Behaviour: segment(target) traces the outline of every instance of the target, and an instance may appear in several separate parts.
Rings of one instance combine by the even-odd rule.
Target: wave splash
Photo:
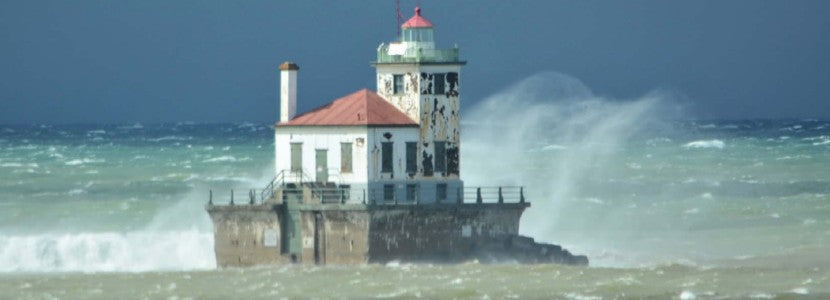
[[[655,91],[633,100],[608,99],[596,95],[578,79],[559,73],[542,73],[530,77],[484,100],[466,112],[465,119],[462,172],[467,186],[486,185],[525,185],[527,197],[533,206],[525,212],[521,226],[522,233],[544,241],[571,244],[566,246],[574,251],[591,255],[592,249],[603,252],[604,245],[592,245],[597,237],[567,240],[561,234],[580,219],[596,219],[601,216],[578,215],[573,208],[577,205],[584,205],[583,199],[591,196],[585,185],[595,179],[597,174],[606,174],[613,171],[613,166],[620,164],[616,155],[629,139],[646,130],[669,128],[663,120],[679,116],[681,108],[670,103],[673,95],[665,91]],[[590,227],[577,230],[605,230],[615,225],[598,220]]]
[[[188,230],[166,231],[149,231],[48,234],[26,235],[0,235],[0,272],[90,272],[107,271],[136,272],[156,270],[187,270],[215,268],[212,233],[193,228]]]

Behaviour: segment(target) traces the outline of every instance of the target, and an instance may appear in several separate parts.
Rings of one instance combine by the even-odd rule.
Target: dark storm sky
[[[395,1],[163,1],[4,1],[0,10],[0,123],[114,123],[182,121],[215,122],[238,121],[273,122],[278,116],[278,63],[290,59],[300,64],[299,99],[301,112],[363,87],[374,89],[374,71],[369,65],[379,44],[395,37]],[[433,1],[423,0],[423,14],[435,24],[439,46],[450,47],[457,42],[468,65],[464,68],[462,103],[466,107],[518,80],[542,71],[557,71],[580,78],[599,95],[617,98],[634,98],[656,88],[674,90],[686,96],[689,118],[830,118],[830,1]],[[401,0],[405,19],[411,16],[415,1]]]

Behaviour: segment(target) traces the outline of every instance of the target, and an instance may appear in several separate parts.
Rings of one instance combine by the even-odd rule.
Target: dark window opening
[[[393,93],[395,94],[399,94],[404,92],[404,86],[403,75],[393,75]]]
[[[352,143],[341,143],[341,173],[350,173],[353,171],[352,166]]]
[[[436,198],[437,202],[442,202],[446,200],[447,198],[447,184],[445,183],[438,183],[436,189]]]
[[[434,142],[435,148],[435,165],[434,167],[436,172],[446,173],[446,142]]]
[[[418,186],[415,184],[407,184],[406,188],[406,200],[409,202],[416,202],[418,198]]]
[[[410,175],[414,175],[417,171],[417,142],[406,142],[406,172],[410,174]]]
[[[381,172],[388,173],[393,173],[393,142],[381,142],[382,150],[381,156],[382,156],[381,160],[382,160]]]
[[[437,73],[439,74],[434,74],[433,87],[433,94],[435,94],[440,95],[445,93],[445,74],[441,73]]]
[[[394,193],[394,185],[392,184],[385,184],[383,187],[383,200],[387,202],[391,202],[395,200]]]

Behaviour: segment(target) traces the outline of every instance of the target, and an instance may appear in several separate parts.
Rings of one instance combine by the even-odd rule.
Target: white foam
[[[790,292],[801,295],[805,295],[809,294],[809,290],[807,288],[803,287],[799,287],[792,289]]]
[[[239,159],[233,156],[228,155],[224,156],[210,158],[202,161],[205,162],[228,162],[247,161],[252,159],[248,157],[244,157]]]
[[[154,270],[187,270],[215,268],[215,257],[213,251],[213,234],[192,229],[188,230],[159,232],[151,231],[80,233],[25,235],[10,236],[0,234],[0,272],[74,272],[118,271],[135,272]]]
[[[167,141],[176,140],[180,141],[187,140],[191,140],[194,138],[189,136],[184,137],[180,136],[165,136],[159,138],[147,139],[147,141],[156,142]]]
[[[103,159],[84,158],[82,159],[76,159],[65,162],[65,165],[73,166],[91,163],[102,163],[106,161]]]
[[[541,150],[544,151],[563,150],[567,148],[566,146],[555,144],[551,144],[542,148]]]
[[[701,140],[690,142],[684,145],[683,146],[683,147],[688,148],[713,148],[722,149],[726,146],[724,142],[720,140],[715,139],[713,140]]]
[[[695,299],[697,298],[695,294],[692,292],[683,290],[680,294],[679,297],[681,300],[688,300]]]

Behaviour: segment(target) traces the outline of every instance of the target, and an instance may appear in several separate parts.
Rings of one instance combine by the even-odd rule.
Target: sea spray
[[[600,174],[611,172],[623,165],[614,156],[626,141],[646,128],[662,127],[663,119],[677,115],[669,106],[669,98],[665,92],[652,92],[638,99],[622,101],[596,96],[578,79],[559,73],[542,73],[526,79],[484,100],[464,113],[465,122],[462,150],[462,175],[468,186],[485,185],[523,185],[527,187],[527,195],[533,206],[526,212],[521,225],[521,233],[549,242],[560,242],[555,233],[567,218],[588,218],[597,226],[602,226],[603,216],[574,215],[575,211],[569,209],[575,205],[582,205],[581,200],[586,197],[593,203],[601,202],[584,194],[585,183]],[[593,238],[587,236],[583,240],[567,246],[578,252]]]

